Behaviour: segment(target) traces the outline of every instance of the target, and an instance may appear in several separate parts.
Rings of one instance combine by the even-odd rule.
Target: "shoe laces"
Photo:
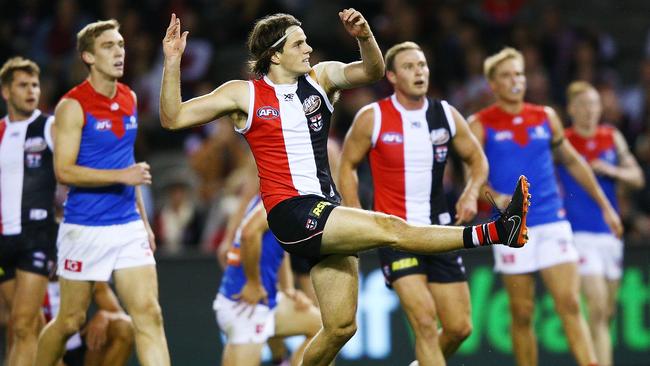
[[[486,199],[491,205],[492,207],[497,213],[492,216],[492,220],[498,218],[504,214],[505,214],[505,210],[500,209],[495,200],[492,194],[488,191],[486,191],[484,195]]]

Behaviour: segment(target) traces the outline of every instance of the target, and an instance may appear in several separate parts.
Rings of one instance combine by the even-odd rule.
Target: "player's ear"
[[[397,78],[395,73],[394,71],[386,70],[385,74],[386,76],[386,77],[390,83],[394,84],[397,82]]]
[[[84,63],[88,64],[86,65],[90,65],[94,64],[95,59],[94,55],[91,52],[85,51],[83,53],[82,51],[81,57]]]
[[[279,51],[275,51],[277,52],[274,52],[270,59],[271,63],[278,65],[280,63],[280,59],[279,58],[281,53]]]

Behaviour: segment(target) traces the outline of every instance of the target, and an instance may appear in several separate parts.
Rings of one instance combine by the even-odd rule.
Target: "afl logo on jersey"
[[[305,114],[306,116],[315,112],[320,108],[321,104],[321,100],[320,96],[316,95],[312,95],[308,97],[303,101],[303,110]]]
[[[279,112],[277,109],[270,106],[263,106],[257,110],[256,114],[259,118],[266,119],[274,119],[279,117]]]
[[[31,153],[43,151],[47,148],[47,145],[45,141],[42,137],[32,137],[34,138],[29,138],[25,140],[24,148],[25,152]]]
[[[403,143],[403,135],[399,133],[395,132],[386,132],[381,135],[381,141],[386,144],[399,144]]]
[[[444,144],[449,141],[450,137],[450,136],[447,130],[443,128],[437,128],[439,129],[435,129],[430,132],[431,141],[433,145],[440,145]]]

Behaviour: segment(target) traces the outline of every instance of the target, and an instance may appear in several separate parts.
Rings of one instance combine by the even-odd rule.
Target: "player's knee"
[[[405,230],[407,225],[405,221],[396,216],[379,213],[375,213],[375,221],[381,233],[381,244],[385,246],[395,247],[399,247],[401,235]]]
[[[449,327],[444,329],[444,331],[452,342],[457,343],[461,343],[471,335],[473,329],[472,325],[471,320],[467,319],[465,321],[456,323]]]
[[[432,339],[437,338],[438,333],[437,320],[434,316],[428,316],[428,314],[423,314],[415,318],[415,324],[413,324],[414,332],[416,333],[416,337],[426,339]]]
[[[58,324],[62,332],[66,335],[71,335],[79,331],[85,322],[86,320],[86,316],[85,312],[81,312],[74,314],[69,314],[60,318],[58,316],[56,321]]]
[[[133,325],[131,321],[127,319],[120,319],[114,320],[111,324],[111,335],[114,341],[126,344],[132,344],[134,341],[134,332]]]
[[[141,328],[146,325],[147,326],[153,326],[155,327],[162,326],[163,321],[161,308],[156,300],[152,299],[153,300],[148,300],[142,301],[137,304],[129,309],[129,311],[137,328]]]
[[[533,314],[534,310],[534,303],[526,301],[527,302],[513,302],[510,307],[512,318],[512,322],[514,326],[528,326],[532,325]]]
[[[37,336],[38,332],[38,318],[31,316],[21,314],[17,316],[12,317],[11,328],[14,339],[19,340]]]
[[[559,314],[570,315],[578,315],[580,312],[580,307],[579,300],[577,294],[570,294],[557,299],[555,299],[556,308]]]
[[[357,326],[355,321],[348,324],[324,328],[324,331],[328,334],[331,341],[336,344],[343,344],[353,337],[357,330]]]

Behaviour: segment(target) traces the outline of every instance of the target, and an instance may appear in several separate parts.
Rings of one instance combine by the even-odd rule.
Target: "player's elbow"
[[[179,128],[177,123],[175,123],[176,119],[166,116],[161,109],[160,114],[161,118],[160,119],[161,125],[164,129],[169,130],[178,130]]]
[[[368,77],[370,78],[370,82],[374,82],[378,81],[384,77],[385,73],[385,65],[383,60],[380,60],[370,68],[367,72]]]
[[[61,164],[55,164],[54,170],[55,172],[56,181],[63,185],[71,185],[74,183],[73,176],[69,168]]]

